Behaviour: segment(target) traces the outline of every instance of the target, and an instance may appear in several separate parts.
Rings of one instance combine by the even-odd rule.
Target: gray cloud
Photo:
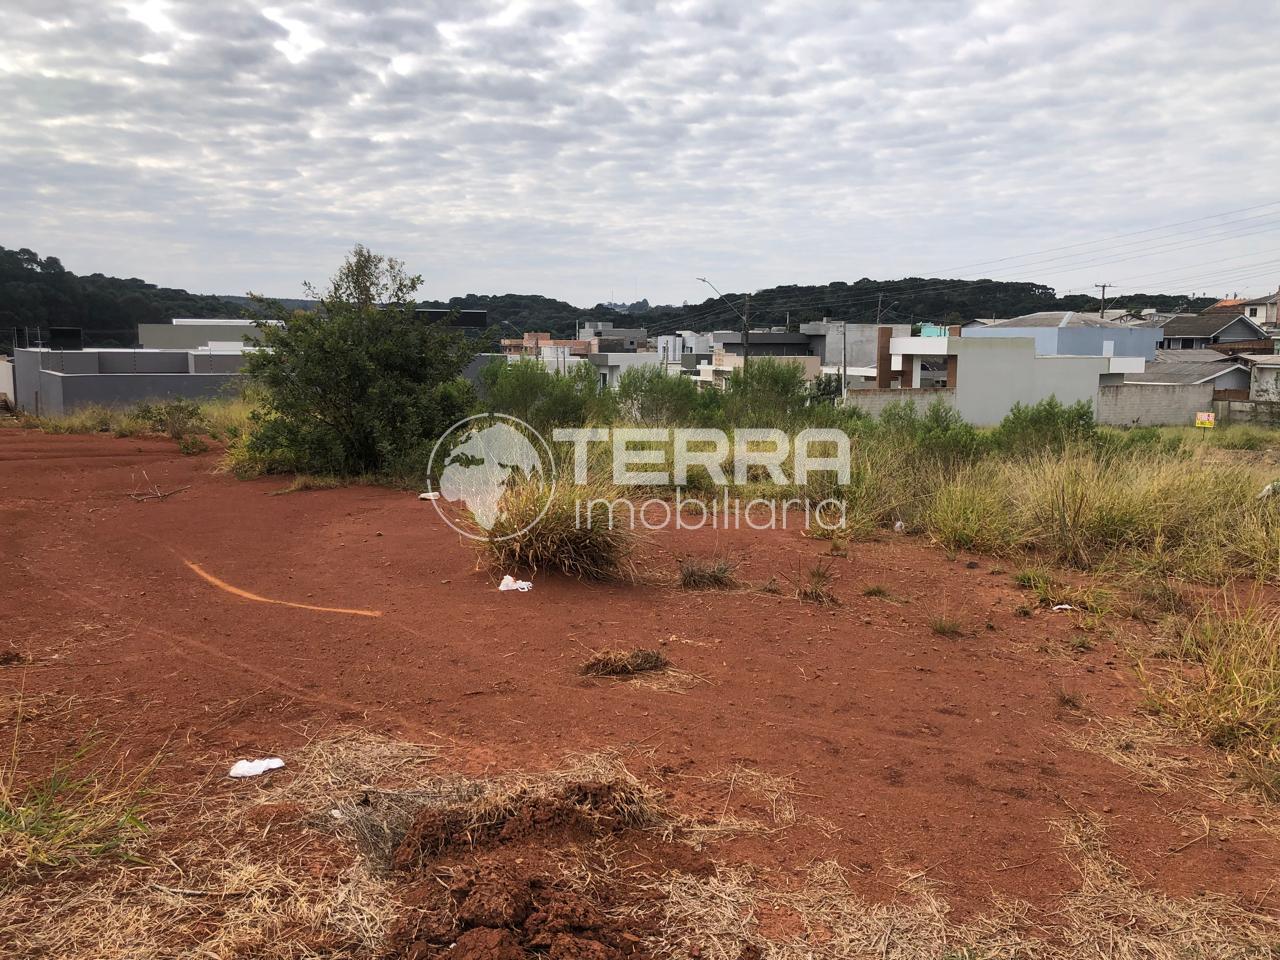
[[[583,2],[235,2],[11,0],[0,47],[0,102],[5,104],[0,153],[0,242],[60,256],[71,269],[131,275],[202,291],[296,294],[303,279],[321,280],[355,240],[400,256],[426,275],[431,295],[528,290],[586,303],[641,294],[655,301],[702,300],[694,275],[711,274],[724,289],[947,272],[1047,281],[1067,290],[1162,271],[1173,289],[1226,291],[1238,263],[1280,248],[1280,214],[1232,231],[1186,235],[1215,242],[1114,264],[1084,256],[1033,266],[958,267],[1279,199],[1280,62],[1272,50],[1280,13],[1262,3],[1031,3],[1014,0],[842,3],[813,0],[749,4],[703,0]],[[1277,277],[1244,278],[1258,290],[1275,287]],[[1215,275],[1202,262],[1225,260]]]

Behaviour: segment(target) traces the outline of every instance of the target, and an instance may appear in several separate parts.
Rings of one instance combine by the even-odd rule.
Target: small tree
[[[419,275],[409,275],[401,262],[356,245],[322,294],[308,284],[307,293],[321,301],[315,310],[289,313],[272,301],[260,301],[265,317],[257,322],[262,349],[249,355],[246,372],[262,389],[262,409],[255,414],[247,450],[269,468],[339,474],[421,474],[425,469],[435,440],[468,413],[474,401],[473,391],[460,375],[475,353],[463,336],[415,317],[415,295],[422,281]]]

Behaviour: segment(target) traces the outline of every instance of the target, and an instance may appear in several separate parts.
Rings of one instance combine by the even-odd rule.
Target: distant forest
[[[131,346],[136,344],[138,322],[163,322],[175,317],[234,317],[248,315],[252,305],[247,297],[196,295],[184,290],[158,287],[138,279],[119,279],[96,274],[81,277],[64,269],[57,257],[42,257],[28,249],[10,250],[0,247],[0,351],[10,348],[14,328],[81,327],[88,346]],[[853,283],[837,282],[819,286],[777,286],[751,294],[751,325],[784,326],[829,317],[863,324],[882,319],[884,323],[953,322],[978,317],[1009,317],[1042,310],[1098,310],[1098,299],[1082,295],[1060,297],[1048,286],[1022,282],[912,278],[884,282],[864,278]],[[432,308],[487,309],[494,337],[513,336],[516,331],[549,331],[558,336],[571,336],[583,322],[610,320],[621,326],[644,326],[657,334],[682,329],[707,330],[740,325],[734,311],[718,297],[679,306],[650,306],[647,301],[580,308],[563,301],[532,294],[470,295],[423,303]],[[1199,311],[1213,302],[1210,297],[1191,300],[1179,295],[1139,294],[1108,300],[1108,308]],[[744,294],[726,294],[737,309],[743,309]],[[311,301],[284,300],[285,306],[304,310]]]
[[[96,274],[81,277],[64,269],[57,257],[42,257],[28,249],[11,250],[0,247],[0,350],[10,347],[14,328],[81,327],[87,344],[102,346],[131,346],[136,344],[138,322],[163,322],[174,317],[235,317],[241,315],[242,307],[218,297],[191,294],[184,290],[161,288],[138,279],[119,279]]]

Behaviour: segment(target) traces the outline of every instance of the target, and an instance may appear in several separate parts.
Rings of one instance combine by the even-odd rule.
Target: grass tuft
[[[951,638],[963,634],[963,625],[957,620],[947,616],[935,616],[927,622],[933,634]]]
[[[502,496],[500,515],[488,531],[483,547],[493,568],[503,573],[551,571],[586,580],[626,579],[634,574],[632,554],[639,538],[625,509],[614,510],[611,505],[627,503],[618,497],[616,489],[602,483],[574,486],[563,484],[552,487],[539,477],[515,479]]]
[[[723,557],[704,558],[691,557],[681,560],[679,571],[680,586],[685,589],[698,590],[731,589],[737,586],[739,582],[735,574],[741,562]]]
[[[794,577],[788,578],[792,583],[795,598],[805,602],[809,602],[824,606],[839,606],[839,601],[831,589],[835,579],[832,569],[832,561],[828,559],[818,559],[806,570],[802,570],[797,564],[797,572]]]
[[[130,775],[119,762],[109,763],[103,758],[107,750],[95,737],[88,737],[70,756],[56,758],[49,773],[22,784],[18,769],[24,702],[19,699],[10,759],[0,771],[0,876],[41,876],[85,865],[100,858],[130,858],[136,842],[146,833],[144,781],[154,768],[155,761]]]

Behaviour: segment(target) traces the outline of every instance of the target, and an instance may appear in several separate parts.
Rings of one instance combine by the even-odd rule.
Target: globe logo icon
[[[548,479],[546,499],[539,514],[521,529],[504,535],[497,539],[508,539],[521,535],[537,523],[545,512],[554,487],[554,462],[545,440],[530,426],[517,418],[501,414],[480,414],[455,423],[440,439],[433,450],[429,465],[430,472],[439,478],[439,499],[433,501],[440,516],[456,531],[473,539],[484,539],[503,517],[502,497],[513,480],[538,477]],[[441,505],[446,501],[464,506],[473,522],[483,533],[457,523]]]

